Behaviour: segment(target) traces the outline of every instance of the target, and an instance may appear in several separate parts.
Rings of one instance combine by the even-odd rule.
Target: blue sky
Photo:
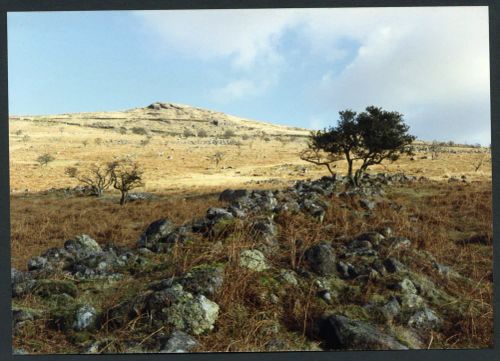
[[[488,22],[487,7],[464,8],[307,9],[107,12],[12,13],[8,14],[9,90],[9,113],[17,115],[119,110],[145,106],[155,101],[174,102],[217,110],[243,117],[308,128],[320,128],[335,124],[339,110],[349,108],[359,111],[372,104],[403,113],[414,134],[423,139],[453,140],[462,142],[490,144]]]

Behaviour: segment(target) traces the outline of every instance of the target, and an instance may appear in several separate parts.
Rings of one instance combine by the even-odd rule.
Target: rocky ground
[[[180,225],[163,218],[150,224],[132,247],[98,242],[86,235],[78,235],[30,260],[25,271],[12,269],[13,323],[15,353],[36,353],[50,343],[59,353],[107,353],[229,351],[349,350],[416,349],[453,345],[457,324],[468,317],[490,319],[491,304],[486,301],[476,302],[475,288],[479,283],[449,265],[440,262],[421,245],[417,231],[411,238],[373,219],[388,212],[403,212],[403,206],[386,198],[387,187],[431,182],[423,177],[379,173],[366,176],[363,189],[345,189],[346,179],[339,177],[336,182],[327,177],[312,181],[298,181],[291,187],[278,190],[225,190],[218,198],[225,206],[208,208],[205,216]],[[348,236],[342,231],[355,218],[368,225],[356,235]],[[477,235],[462,242],[491,244],[491,240]],[[333,210],[342,216],[342,222],[333,222],[329,215]],[[459,185],[467,180],[453,179]],[[418,218],[413,223],[426,221]]]

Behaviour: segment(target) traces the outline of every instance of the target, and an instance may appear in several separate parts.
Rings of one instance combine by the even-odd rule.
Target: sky
[[[247,118],[312,129],[320,129],[337,124],[339,110],[350,109],[361,113],[369,104],[402,113],[411,133],[424,140],[438,140],[487,145],[491,143],[490,122],[488,7],[435,7],[430,8],[296,9],[71,12],[8,13],[9,114],[14,115],[35,115],[93,111],[122,110],[146,106],[157,101],[179,103],[215,110]]]

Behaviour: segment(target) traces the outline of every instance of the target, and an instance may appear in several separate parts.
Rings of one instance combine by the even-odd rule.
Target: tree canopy
[[[384,160],[396,161],[402,153],[411,154],[411,144],[416,138],[408,133],[410,127],[404,123],[403,114],[393,111],[386,111],[381,108],[369,105],[364,112],[358,114],[349,109],[338,112],[340,117],[337,126],[318,131],[313,131],[310,136],[308,146],[301,154],[301,158],[314,164],[326,166],[333,175],[334,163],[344,159],[347,163],[348,169],[347,175],[353,186],[359,186],[362,178],[369,166],[379,164]],[[359,164],[357,170],[353,168],[355,164]]]

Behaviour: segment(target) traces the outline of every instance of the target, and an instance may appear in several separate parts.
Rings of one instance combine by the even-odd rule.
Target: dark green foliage
[[[326,165],[332,173],[331,164],[344,158],[348,165],[348,176],[353,186],[359,186],[360,181],[370,165],[380,164],[383,160],[396,161],[402,153],[411,154],[411,144],[416,138],[408,133],[409,127],[404,123],[403,115],[397,112],[390,112],[374,106],[368,106],[365,112],[358,114],[350,109],[339,112],[340,118],[337,126],[322,130],[313,132],[310,137],[308,147],[301,155],[302,159],[320,165]],[[355,161],[361,161],[359,168],[354,171],[353,167]]]

